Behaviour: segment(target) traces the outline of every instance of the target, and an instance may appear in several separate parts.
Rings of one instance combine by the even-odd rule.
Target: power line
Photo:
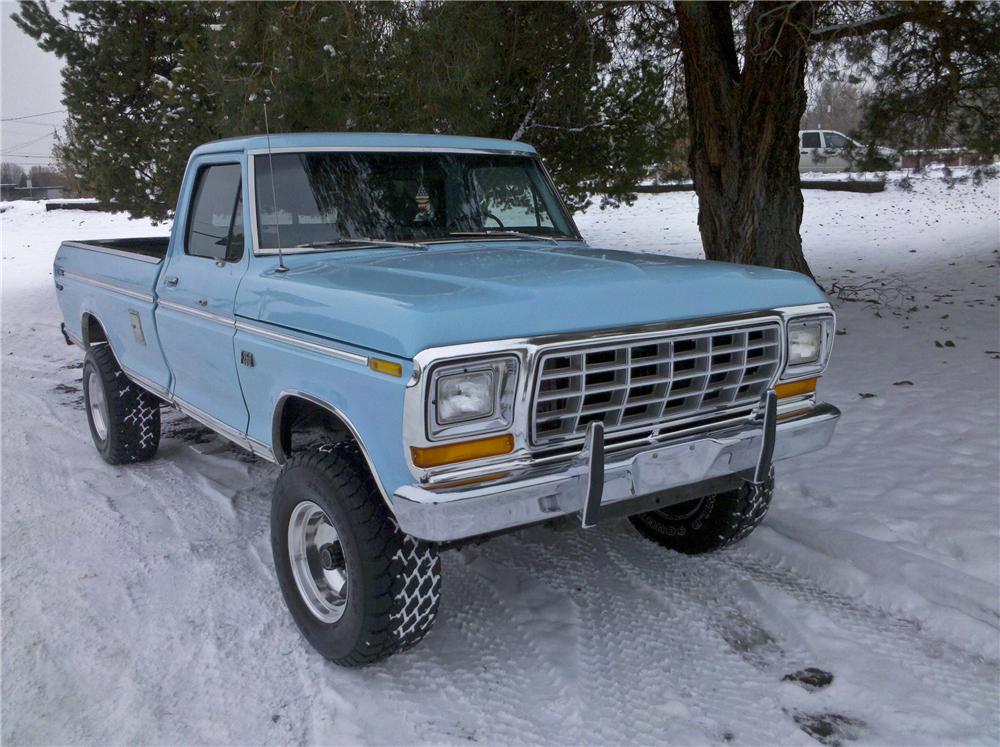
[[[41,136],[14,146],[10,146],[12,150],[17,150],[29,145],[33,144],[50,137],[55,137],[55,132],[47,133]]]
[[[1,118],[0,122],[7,122],[24,120],[46,115],[53,114],[66,113],[67,110],[55,110],[51,111],[15,117]]]
[[[5,121],[5,125],[36,126],[40,126],[50,128],[62,129],[65,125],[56,123],[46,122],[24,121]]]

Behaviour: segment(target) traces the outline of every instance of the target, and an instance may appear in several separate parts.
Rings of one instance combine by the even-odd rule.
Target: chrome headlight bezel
[[[824,371],[829,361],[835,332],[834,325],[834,316],[830,314],[796,317],[789,319],[785,326],[786,361],[781,380],[796,379],[820,374]],[[793,334],[814,329],[816,331],[817,356],[802,360],[793,361]]]
[[[427,381],[425,414],[426,434],[429,441],[441,441],[461,437],[476,436],[506,431],[512,427],[514,419],[514,404],[519,363],[517,356],[506,355],[486,359],[463,361],[444,361],[433,366],[428,373]],[[474,415],[460,418],[444,419],[440,416],[439,408],[440,384],[463,375],[482,377],[489,380],[493,398],[492,407],[482,415]]]

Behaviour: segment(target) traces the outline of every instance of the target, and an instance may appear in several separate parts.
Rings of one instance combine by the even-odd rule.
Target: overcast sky
[[[0,118],[7,120],[13,117],[31,117],[16,121],[3,121],[0,130],[0,151],[3,161],[13,161],[25,166],[49,163],[53,140],[53,129],[61,129],[66,115],[61,113],[29,116],[64,109],[61,100],[61,61],[53,54],[44,52],[10,20],[10,15],[17,10],[17,4],[9,0],[0,0],[0,110]],[[55,11],[59,3],[49,3]]]

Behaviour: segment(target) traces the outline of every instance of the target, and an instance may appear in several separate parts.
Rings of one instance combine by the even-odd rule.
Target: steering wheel
[[[501,220],[495,215],[487,211],[486,210],[483,214],[484,219],[491,219],[497,223],[499,228],[503,229],[505,227]]]

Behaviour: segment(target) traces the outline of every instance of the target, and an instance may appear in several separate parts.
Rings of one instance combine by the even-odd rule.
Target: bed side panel
[[[155,283],[162,264],[149,257],[92,250],[84,243],[66,242],[59,247],[54,263],[54,275],[60,307],[69,333],[83,341],[88,336],[83,321],[86,314],[94,316],[101,324],[115,353],[123,367],[168,390],[170,382],[170,372],[161,350],[153,313]]]

